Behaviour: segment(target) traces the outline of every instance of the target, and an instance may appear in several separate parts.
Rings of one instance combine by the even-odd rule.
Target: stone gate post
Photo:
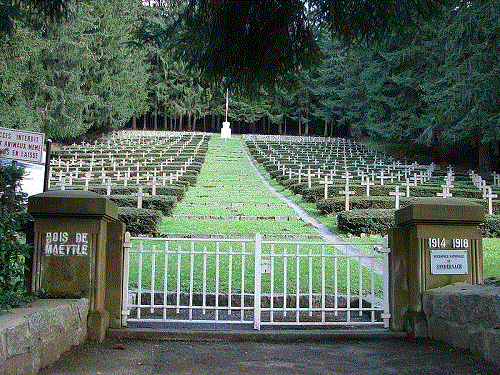
[[[482,282],[482,235],[477,227],[484,219],[484,209],[481,205],[457,198],[423,198],[417,202],[395,212],[395,227],[389,231],[389,246],[391,250],[389,261],[389,289],[391,313],[391,329],[396,330],[406,330],[416,336],[427,336],[427,326],[422,308],[421,297],[423,291],[458,282],[465,282],[469,284],[477,284]]]
[[[43,290],[52,295],[67,298],[79,298],[84,297],[89,299],[88,338],[100,341],[104,339],[108,327],[119,328],[121,323],[123,268],[123,245],[125,225],[118,221],[117,204],[94,192],[66,190],[62,191],[48,191],[28,198],[28,211],[34,218],[34,241],[32,291]]]

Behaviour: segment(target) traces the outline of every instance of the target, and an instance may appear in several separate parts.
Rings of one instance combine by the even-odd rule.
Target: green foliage
[[[425,0],[417,2],[404,0],[399,1],[387,0],[382,1],[344,2],[320,0],[299,0],[239,1],[237,6],[230,0],[211,1],[191,0],[182,2],[173,2],[177,7],[178,16],[166,23],[153,19],[146,21],[138,33],[144,40],[153,40],[160,44],[175,48],[178,57],[187,58],[191,66],[200,70],[202,75],[209,84],[221,84],[256,93],[262,87],[274,90],[276,84],[283,83],[302,68],[308,68],[317,63],[320,55],[315,31],[321,24],[347,43],[381,39],[392,32],[416,28],[418,20],[435,17],[441,13],[446,0]],[[165,9],[167,14],[171,14],[170,9]]]
[[[146,109],[146,84],[148,77],[143,51],[131,47],[130,42],[132,29],[142,8],[136,1],[113,1],[93,0],[80,3],[71,13],[67,20],[56,27],[49,26],[42,32],[19,26],[15,35],[0,46],[0,126],[42,131],[55,140],[64,140],[83,134],[93,127],[116,128],[122,127],[135,114],[142,114]]]
[[[164,186],[157,186],[156,191],[157,195],[162,195],[176,197],[177,201],[181,201],[185,194],[186,190],[184,186],[168,184]],[[126,187],[124,186],[117,186],[112,189],[113,194],[120,195],[130,195],[138,192],[138,186],[130,185]],[[89,186],[89,190],[102,195],[106,195],[106,186]],[[151,190],[152,188],[148,186],[144,186],[143,189],[144,193],[151,194]]]
[[[315,113],[317,117],[346,134],[359,137],[366,135],[377,141],[392,145],[411,154],[422,153],[428,154],[435,162],[459,163],[486,172],[500,166],[497,158],[500,138],[498,96],[500,81],[498,68],[500,35],[498,31],[499,5],[495,0],[463,2],[446,12],[442,22],[418,23],[418,32],[402,29],[400,33],[392,35],[376,47],[347,51],[338,43],[324,35],[320,38],[322,50],[325,56],[316,81],[315,95],[320,99],[320,105]],[[465,155],[461,151],[465,148],[471,150]]]
[[[118,212],[118,220],[125,223],[127,231],[134,235],[147,234],[152,235],[156,235],[160,233],[160,228],[162,221],[162,212],[160,211],[149,209],[143,209],[124,207],[119,207]]]
[[[386,234],[389,228],[394,227],[394,209],[356,209],[354,210],[340,212],[337,216],[338,220],[338,227],[341,232],[348,233],[358,236],[363,233],[366,234]]]
[[[488,237],[500,237],[500,216],[498,215],[486,215],[485,217],[485,221],[479,225],[479,228],[483,236]]]
[[[368,197],[364,196],[350,196],[350,207],[354,209],[393,209],[395,206],[395,201],[394,197],[384,196],[372,196]],[[318,209],[325,214],[340,212],[345,210],[345,198],[341,197],[334,197],[326,200],[322,199],[317,202]],[[409,197],[411,198],[400,198],[400,204],[402,208],[414,202],[416,198]]]
[[[161,211],[163,215],[167,216],[171,216],[173,208],[174,208],[177,201],[176,197],[160,195],[154,196],[148,196],[144,197],[142,202],[143,208]],[[116,195],[112,195],[108,198],[114,202],[120,207],[137,207],[137,202],[138,198],[133,196]]]
[[[25,195],[18,192],[20,180],[24,170],[2,165],[0,168],[0,310],[16,307],[27,301],[29,297],[25,288],[25,281],[24,277],[26,268],[25,260],[30,254],[30,248],[25,244],[21,243],[19,232],[26,218],[25,211]]]

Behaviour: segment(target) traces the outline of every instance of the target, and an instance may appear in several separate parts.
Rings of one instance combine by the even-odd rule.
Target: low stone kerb
[[[472,324],[488,328],[500,329],[500,287],[496,286],[474,285],[470,285],[459,283],[439,288],[425,291],[423,295],[423,308],[427,316],[436,316],[440,318],[464,324]]]

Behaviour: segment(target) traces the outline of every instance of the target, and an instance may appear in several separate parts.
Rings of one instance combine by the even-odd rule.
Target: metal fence
[[[124,296],[123,324],[135,322],[248,324],[259,330],[263,326],[346,326],[363,325],[388,326],[389,313],[388,294],[388,250],[386,242],[332,243],[308,241],[263,240],[259,233],[252,238],[237,239],[189,238],[154,238],[132,237],[127,232],[125,241]]]

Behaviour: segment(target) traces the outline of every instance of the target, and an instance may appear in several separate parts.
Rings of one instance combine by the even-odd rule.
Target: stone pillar
[[[391,250],[389,261],[389,288],[391,315],[391,329],[396,330],[405,330],[417,337],[427,337],[427,326],[422,308],[422,293],[426,290],[440,287],[458,282],[477,284],[482,282],[482,235],[477,227],[484,219],[484,210],[483,206],[458,198],[424,198],[395,212],[395,227],[389,231],[389,246]]]
[[[72,298],[89,298],[88,338],[94,340],[102,341],[109,326],[116,328],[121,326],[123,268],[123,244],[125,224],[118,222],[117,204],[94,192],[65,190],[66,191],[50,191],[29,197],[28,202],[28,211],[34,218],[34,240],[32,290],[36,291],[41,289],[55,297]]]

